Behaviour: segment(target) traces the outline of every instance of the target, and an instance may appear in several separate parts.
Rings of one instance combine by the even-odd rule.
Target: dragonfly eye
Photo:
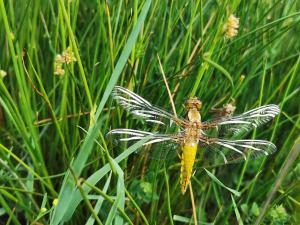
[[[201,101],[196,98],[198,97],[190,97],[186,102],[185,106],[187,110],[191,109],[195,109],[195,108],[199,110],[200,110],[202,106],[202,102]]]

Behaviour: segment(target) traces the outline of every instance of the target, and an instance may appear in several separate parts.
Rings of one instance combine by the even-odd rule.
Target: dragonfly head
[[[202,106],[202,102],[196,97],[191,97],[186,101],[185,106],[185,107],[187,110],[194,109],[200,110]]]

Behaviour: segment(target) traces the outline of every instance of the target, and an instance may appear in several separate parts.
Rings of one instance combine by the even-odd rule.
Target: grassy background
[[[184,116],[183,103],[188,96],[198,96],[203,101],[202,118],[209,118],[208,110],[234,100],[237,106],[237,113],[265,104],[274,103],[279,105],[282,111],[273,122],[254,132],[252,137],[270,140],[277,145],[278,151],[268,158],[209,169],[211,176],[202,169],[197,170],[192,180],[194,200],[198,224],[298,224],[300,220],[300,164],[297,153],[299,146],[292,148],[300,130],[299,101],[300,82],[299,67],[300,1],[259,0],[253,1],[226,0],[172,1],[147,0],[143,1],[63,1],[0,1],[0,69],[7,72],[7,76],[0,79],[0,220],[0,224],[29,224],[37,222],[45,224],[58,224],[64,221],[68,224],[122,224],[170,224],[193,223],[192,203],[188,191],[184,196],[180,194],[179,179],[179,159],[166,163],[150,159],[143,155],[131,154],[143,143],[138,143],[126,149],[108,146],[105,135],[109,129],[122,127],[146,129],[144,125],[129,117],[113,104],[109,95],[115,84],[129,88],[155,104],[171,111],[170,103],[156,55],[160,57],[179,114]],[[56,55],[62,53],[69,45],[78,61],[64,66],[65,72],[63,76],[54,75],[54,60]],[[223,26],[232,13],[241,19],[238,36],[230,40],[224,39]],[[239,191],[240,196],[234,195],[226,187]],[[215,181],[217,177],[224,186]]]

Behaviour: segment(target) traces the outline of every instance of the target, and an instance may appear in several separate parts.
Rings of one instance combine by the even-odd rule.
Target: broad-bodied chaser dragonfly
[[[207,154],[215,154],[221,157],[224,164],[271,154],[276,151],[276,147],[273,143],[263,140],[229,140],[236,138],[269,121],[277,115],[280,111],[278,106],[273,104],[262,106],[243,113],[244,114],[233,116],[231,112],[227,115],[204,122],[201,121],[201,116],[199,111],[202,106],[202,102],[195,97],[189,98],[186,102],[185,107],[187,111],[187,119],[176,117],[170,113],[152,105],[152,104],[143,98],[129,90],[117,85],[113,90],[112,95],[115,100],[125,109],[130,113],[142,119],[147,122],[167,127],[174,123],[178,128],[176,132],[169,134],[162,134],[145,131],[129,129],[113,129],[108,133],[114,139],[121,142],[135,142],[143,139],[148,138],[144,146],[150,147],[150,152],[153,145],[160,143],[168,143],[176,146],[180,149],[181,167],[180,183],[182,193],[185,193],[190,181],[196,157],[197,150],[208,149]],[[207,133],[212,129],[219,131],[215,137]],[[230,139],[222,138],[222,134]],[[178,151],[172,151],[174,156]]]

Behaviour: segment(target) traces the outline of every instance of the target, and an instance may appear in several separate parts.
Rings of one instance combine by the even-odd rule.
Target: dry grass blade
[[[273,187],[268,196],[257,219],[255,223],[255,225],[259,225],[262,221],[268,209],[272,199],[277,191],[283,180],[286,176],[290,168],[299,155],[300,151],[300,136],[299,136],[290,152],[285,161],[281,169]]]

